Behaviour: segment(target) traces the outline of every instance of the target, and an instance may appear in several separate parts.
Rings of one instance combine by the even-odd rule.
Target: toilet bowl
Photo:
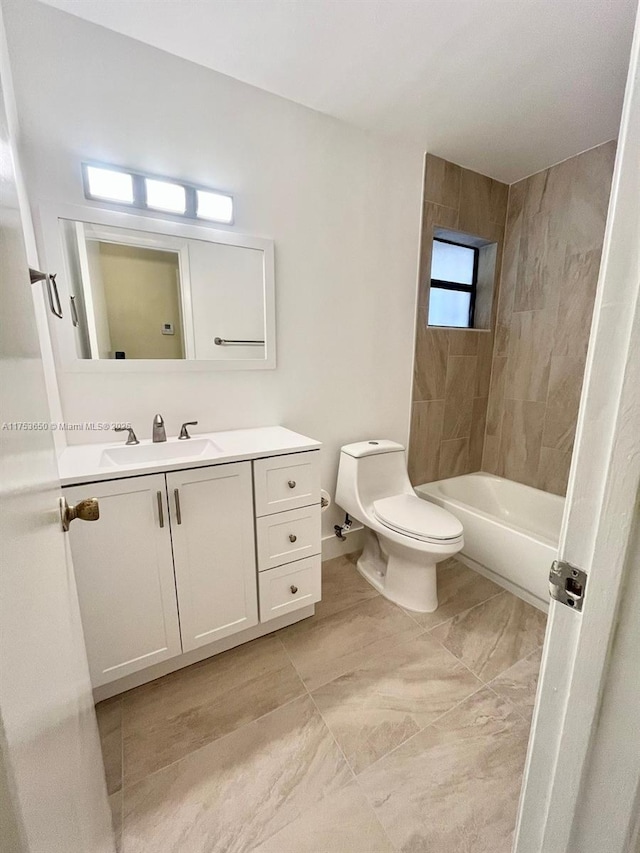
[[[357,564],[358,571],[384,596],[398,605],[419,612],[431,612],[437,609],[436,563],[458,553],[464,545],[462,525],[451,513],[418,497],[411,486],[407,473],[404,446],[393,441],[380,439],[354,443],[341,447],[336,495],[336,503],[365,526],[365,543],[363,552]]]

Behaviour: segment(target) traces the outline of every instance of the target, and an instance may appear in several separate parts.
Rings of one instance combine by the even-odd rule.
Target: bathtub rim
[[[435,489],[431,492],[429,487],[435,487],[439,484],[471,476],[479,476],[485,479],[503,481],[516,484],[523,489],[542,494],[548,497],[555,498],[563,502],[563,512],[565,498],[516,481],[486,472],[478,471],[433,481],[415,486],[414,490],[421,499],[430,500],[445,508],[449,504],[463,508],[477,517],[484,519],[493,524],[506,527],[535,542],[540,542],[557,550],[559,546],[559,537],[555,540],[536,532],[513,523],[493,514],[487,512],[470,503],[443,494]]]

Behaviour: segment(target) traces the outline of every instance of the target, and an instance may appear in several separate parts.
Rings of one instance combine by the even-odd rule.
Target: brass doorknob
[[[60,512],[63,531],[68,531],[71,521],[78,519],[85,521],[94,521],[98,520],[100,515],[98,498],[89,498],[82,500],[77,504],[70,506],[63,496],[60,500]]]

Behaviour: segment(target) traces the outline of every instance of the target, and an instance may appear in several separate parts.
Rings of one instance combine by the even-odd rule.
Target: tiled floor
[[[347,556],[323,564],[323,597],[314,617],[105,702],[97,707],[110,798],[122,853],[392,853],[509,853],[545,628],[545,615],[453,560],[438,566],[440,606],[435,614],[410,614],[385,600],[357,574],[353,560]]]

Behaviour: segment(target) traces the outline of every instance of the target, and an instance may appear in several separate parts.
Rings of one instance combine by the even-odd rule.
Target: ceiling
[[[360,127],[415,142],[431,152],[509,183],[617,136],[637,0],[107,0],[43,0],[50,5]]]

